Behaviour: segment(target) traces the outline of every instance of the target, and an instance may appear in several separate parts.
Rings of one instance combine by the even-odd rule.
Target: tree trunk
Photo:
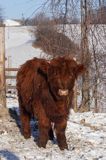
[[[90,57],[89,47],[88,40],[89,25],[88,10],[88,6],[87,2],[89,1],[85,0],[81,0],[81,50],[82,48],[81,58],[82,62],[85,66],[87,70],[85,74],[83,75],[82,80],[82,100],[81,109],[82,107],[85,111],[89,111],[90,109],[90,90],[89,85],[90,87],[89,82],[89,73]]]

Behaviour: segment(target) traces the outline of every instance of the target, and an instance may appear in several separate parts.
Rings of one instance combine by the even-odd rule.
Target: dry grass
[[[7,108],[3,107],[0,106],[0,118],[6,117],[9,116],[9,113]]]
[[[87,120],[83,119],[81,121],[80,119],[80,124],[84,125],[84,126],[88,127],[92,130],[96,131],[100,129],[96,126],[91,125],[90,123],[86,123],[86,121]]]

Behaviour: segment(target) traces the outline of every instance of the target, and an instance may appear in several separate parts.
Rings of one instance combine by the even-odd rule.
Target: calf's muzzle
[[[68,89],[64,89],[63,91],[63,89],[59,89],[58,92],[59,96],[67,96],[69,92]]]

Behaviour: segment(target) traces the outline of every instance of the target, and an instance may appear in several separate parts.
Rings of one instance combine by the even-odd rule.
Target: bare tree
[[[106,24],[106,5],[104,4],[99,2],[99,4],[98,8],[95,9],[91,8],[90,9],[90,23],[93,24]]]
[[[89,5],[87,0],[81,0],[81,49],[82,47],[81,56],[81,60],[84,65],[85,63],[85,65],[87,69],[86,73],[83,75],[82,80],[83,80],[82,87],[82,102],[81,107],[85,108],[85,110],[90,110],[90,92],[89,85],[90,87],[89,82],[89,71],[90,59],[89,44],[88,40],[89,28],[89,18],[88,20],[89,16],[88,15]]]
[[[4,24],[3,23],[3,11],[1,7],[0,8],[0,25]]]
[[[92,79],[91,85],[92,87],[92,97],[94,100],[94,105],[95,111],[100,111],[102,107],[103,108],[105,109],[105,103],[104,99],[105,95],[105,89],[104,90],[103,88],[105,88],[105,82],[104,83],[105,78],[105,74],[104,74],[106,70],[105,69],[105,64],[106,50],[105,45],[106,37],[105,39],[106,31],[106,26],[101,24],[101,22],[104,24],[103,21],[104,21],[102,13],[103,13],[102,9],[100,12],[100,8],[103,7],[104,3],[103,2],[99,0],[98,2],[99,6],[96,8],[99,8],[99,15],[97,17],[96,22],[99,22],[99,24],[94,22],[94,24],[90,29],[91,46],[92,54],[92,59],[91,64],[92,68],[91,68],[93,72],[92,76],[91,80]],[[92,20],[92,14],[91,16],[91,22]],[[91,6],[91,10],[92,8],[94,6]],[[100,15],[102,15],[101,17],[100,19]],[[101,104],[101,108],[100,106]],[[101,89],[102,87],[102,90]]]
[[[27,25],[32,25],[36,26],[41,24],[42,22],[43,25],[48,23],[50,19],[49,16],[48,18],[44,12],[40,12],[38,13],[34,16],[34,17],[30,19],[26,19],[25,22]]]

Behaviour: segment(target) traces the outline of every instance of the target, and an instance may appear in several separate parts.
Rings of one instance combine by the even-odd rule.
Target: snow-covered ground
[[[104,113],[95,113],[91,112],[83,113],[76,113],[72,115],[70,114],[66,131],[67,140],[69,148],[69,150],[67,150],[61,151],[58,147],[56,143],[49,141],[48,141],[46,149],[42,148],[39,148],[36,143],[36,140],[38,135],[38,131],[36,123],[34,122],[31,123],[32,129],[32,136],[30,139],[26,140],[24,138],[21,134],[20,132],[20,128],[16,125],[16,119],[19,125],[20,124],[18,118],[14,119],[6,113],[2,111],[2,113],[0,110],[0,160],[106,160],[106,114]],[[9,99],[8,103],[8,107],[13,109],[11,110],[16,111],[12,113],[19,113],[18,111],[17,104],[17,100],[15,100],[11,99],[11,103]],[[15,114],[10,114],[15,117]]]
[[[25,61],[34,57],[40,57],[45,55],[45,56],[47,55],[38,48],[34,48],[32,45],[34,38],[30,31],[31,27],[25,26],[21,27],[6,27],[5,32],[5,39],[6,55],[7,60],[6,63],[7,68],[8,66],[13,67],[18,67],[24,63],[25,63]]]

